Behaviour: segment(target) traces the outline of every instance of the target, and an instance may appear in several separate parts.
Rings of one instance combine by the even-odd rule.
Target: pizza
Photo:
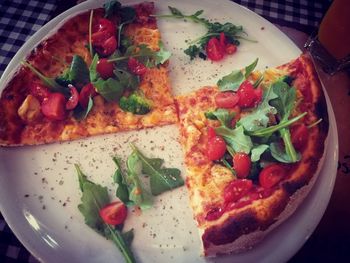
[[[190,94],[178,96],[176,102],[179,116],[180,138],[183,149],[187,174],[186,185],[189,191],[190,202],[196,222],[200,231],[205,255],[209,256],[246,251],[263,239],[271,230],[288,218],[302,201],[310,190],[321,165],[328,131],[328,122],[325,98],[311,61],[307,55],[303,55],[284,65],[261,72],[257,71],[251,72],[251,67],[234,74],[242,77],[240,83],[228,83],[225,77],[215,86],[204,87]]]
[[[167,60],[170,53],[163,50],[160,35],[155,18],[150,16],[154,11],[154,3],[143,3],[130,7],[121,7],[118,2],[113,5],[80,14],[65,21],[56,32],[38,45],[30,54],[4,89],[0,99],[0,144],[5,146],[32,145],[72,140],[95,135],[164,125],[177,122],[177,117],[168,77]]]

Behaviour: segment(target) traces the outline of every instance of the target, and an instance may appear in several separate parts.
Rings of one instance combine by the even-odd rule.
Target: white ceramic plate
[[[117,155],[125,159],[130,152],[128,142],[134,142],[146,155],[164,158],[166,166],[180,167],[184,171],[181,149],[177,141],[178,133],[175,125],[160,128],[96,137],[68,143],[46,145],[37,147],[0,148],[0,209],[9,225],[24,245],[42,262],[123,262],[122,256],[114,245],[86,226],[77,208],[80,201],[80,192],[73,164],[78,162],[86,174],[95,182],[108,186],[112,199],[115,189],[111,177],[115,168],[111,156]],[[321,218],[326,208],[333,188],[336,171],[338,144],[336,126],[332,107],[328,101],[330,124],[330,135],[325,163],[312,191],[304,203],[291,218],[270,234],[263,243],[247,253],[216,259],[205,259],[200,256],[200,242],[188,203],[188,197],[185,187],[166,193],[155,199],[155,206],[141,215],[131,212],[124,230],[135,228],[135,238],[133,242],[133,249],[139,262],[203,262],[207,261],[224,262],[279,262],[288,260],[303,244],[311,234]],[[204,33],[204,29],[197,25],[187,22],[171,20],[159,20],[159,26],[167,49],[173,52],[170,75],[175,94],[184,93],[204,85],[214,84],[221,77],[235,69],[243,67],[259,57],[259,69],[269,66],[276,66],[297,57],[301,52],[287,37],[271,24],[251,11],[229,1],[155,1],[159,13],[168,13],[167,6],[172,5],[189,13],[203,8],[205,16],[222,22],[227,21],[243,25],[250,37],[256,39],[259,43],[254,43],[243,41],[238,52],[221,63],[198,60],[190,62],[183,52],[186,47],[185,39],[193,39]],[[4,87],[22,58],[45,37],[52,33],[67,18],[79,12],[100,6],[98,2],[86,2],[69,10],[51,21],[35,34],[20,50],[9,65],[0,82],[0,87]],[[135,1],[128,1],[131,5]]]

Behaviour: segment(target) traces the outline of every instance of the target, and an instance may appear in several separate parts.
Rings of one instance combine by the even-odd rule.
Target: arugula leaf
[[[79,86],[81,87],[89,83],[90,81],[89,74],[89,70],[87,66],[87,65],[82,57],[78,55],[74,55],[73,58],[70,68],[70,79],[73,83],[75,86]]]
[[[232,120],[235,115],[235,112],[231,112],[231,113],[226,109],[216,109],[218,110],[207,112],[205,112],[206,119],[207,118],[213,120],[219,120],[222,126],[230,127],[231,123]]]
[[[163,63],[169,59],[171,55],[171,52],[165,50],[163,44],[160,40],[159,44],[159,48],[161,48],[157,51],[154,51],[147,46],[148,45],[143,44],[136,46],[135,45],[129,46],[123,55],[117,54],[116,54],[107,61],[111,62],[115,62],[120,61],[127,60],[131,57],[137,58],[139,61],[147,67],[151,68]]]
[[[75,119],[81,121],[79,120],[84,120],[88,115],[92,108],[94,104],[93,99],[89,95],[88,104],[86,108],[81,107],[79,104],[78,104],[74,110],[73,113],[73,115]]]
[[[190,60],[192,60],[198,56],[203,59],[205,60],[207,57],[205,53],[203,52],[201,48],[200,48],[196,45],[191,45],[186,49],[185,48],[184,53],[190,57]]]
[[[261,144],[257,146],[254,146],[251,151],[251,160],[252,162],[256,162],[260,160],[261,155],[268,149],[269,149],[269,146],[265,144]]]
[[[141,153],[134,145],[131,145],[134,154],[138,157],[142,164],[142,172],[150,176],[150,183],[151,191],[153,195],[158,195],[166,191],[171,190],[178,187],[183,185],[184,182],[180,175],[180,170],[175,168],[162,168],[162,163],[163,165],[164,160],[157,158],[148,158]]]
[[[129,231],[122,233],[123,238],[126,244],[126,245],[130,247],[131,244],[134,237],[134,233],[133,229],[130,229]]]
[[[224,126],[219,126],[221,127],[215,128],[215,130],[216,134],[222,136],[225,140],[229,146],[233,148],[235,152],[243,152],[247,154],[249,154],[253,146],[253,145],[252,141],[250,137],[244,134],[244,130],[242,126],[240,126],[234,129],[230,129]]]
[[[97,68],[97,63],[99,59],[99,57],[97,53],[94,56],[89,68],[89,78],[91,82],[93,82],[97,80],[99,76],[99,73],[97,71],[96,66]]]
[[[112,78],[108,78],[107,80],[100,78],[98,80],[92,83],[95,88],[97,89],[98,93],[102,96],[108,101],[113,101],[118,102],[124,91],[124,88],[120,82]]]
[[[114,73],[121,85],[124,89],[128,89],[135,90],[139,87],[140,81],[140,80],[139,76],[137,76],[128,72],[128,71],[117,68],[119,69],[114,70]]]
[[[82,172],[79,166],[75,164],[78,176],[80,188],[82,192],[81,202],[78,206],[79,211],[81,212],[84,217],[86,224],[100,234],[105,237],[113,241],[117,246],[123,255],[126,262],[131,263],[135,262],[135,259],[131,250],[129,246],[132,239],[132,234],[129,233],[123,234],[118,230],[105,223],[100,216],[99,212],[104,206],[110,202],[108,194],[107,188],[89,181],[86,176]],[[125,234],[128,239],[123,239]]]
[[[150,208],[152,205],[152,197],[145,189],[139,177],[138,176],[141,172],[142,167],[141,166],[139,155],[134,151],[133,152],[128,158],[127,161],[127,176],[125,181],[127,185],[129,193],[129,198],[133,203],[133,204],[138,206],[143,210]]]
[[[271,87],[278,96],[270,103],[277,109],[279,118],[281,123],[287,122],[295,103],[296,97],[296,92],[295,88],[291,87],[283,80],[279,80],[272,84],[272,87]],[[288,158],[283,158],[292,162],[296,162],[300,159],[298,154],[295,149],[291,141],[290,133],[287,127],[283,127],[285,128],[278,130],[284,142],[286,154],[287,154]]]
[[[270,144],[270,150],[271,154],[277,161],[285,163],[293,163],[300,160],[301,158],[301,157],[300,153],[296,153],[296,160],[292,159],[291,157],[285,150],[281,145],[280,143],[274,142]]]
[[[278,111],[278,115],[281,117],[281,121],[286,120],[288,119],[291,112],[294,106],[295,101],[296,97],[296,92],[295,88],[291,87],[285,82],[281,81],[276,81],[278,82],[273,83],[271,87],[273,91],[277,96],[276,98],[271,101],[271,105],[275,107]]]
[[[258,57],[257,59],[252,62],[252,63],[241,70],[235,70],[229,74],[220,79],[217,83],[218,87],[219,87],[220,91],[237,91],[239,87],[246,79],[252,72],[255,68],[258,62]]]
[[[239,87],[243,82],[245,79],[245,78],[241,70],[236,70],[234,71],[220,79],[217,83],[218,87],[219,87],[220,91],[237,91]]]
[[[264,93],[262,102],[254,109],[247,115],[244,116],[239,120],[238,125],[242,125],[246,131],[251,132],[257,131],[263,129],[261,128],[266,128],[269,121],[269,115],[272,114],[276,114],[277,112],[276,108],[270,105],[270,101],[271,101],[277,97],[272,88],[270,88]]]
[[[173,18],[190,20],[196,23],[198,23],[208,26],[210,23],[207,19],[198,17],[203,14],[203,10],[196,11],[194,14],[189,15],[185,15],[178,9],[174,7],[168,6],[169,9],[171,13],[171,15],[155,15],[156,17],[163,18]]]
[[[160,42],[159,40],[159,51],[156,52],[154,59],[155,59],[155,63],[156,65],[163,64],[172,56],[171,52],[164,49],[164,45],[161,40]]]
[[[120,164],[121,160],[119,158],[115,157],[113,157],[113,161],[114,161],[117,167],[117,168],[113,176],[113,179],[114,183],[118,184],[118,187],[116,191],[116,196],[125,204],[130,205],[129,193],[128,186],[122,172]]]
[[[308,112],[305,112],[287,121],[281,122],[279,124],[271,126],[247,133],[251,136],[263,137],[270,136],[272,133],[280,130],[291,125],[293,123],[299,120],[304,117],[307,113]]]
[[[120,10],[121,6],[122,6],[120,2],[115,0],[111,0],[103,5],[103,6],[105,10],[105,16],[106,18],[110,18]]]
[[[133,234],[132,230],[127,231],[129,232],[123,233],[117,229],[113,228],[105,223],[107,230],[106,228],[107,235],[106,233],[106,237],[113,241],[117,247],[118,247],[125,259],[126,263],[136,263],[136,261],[132,252],[130,248],[130,244],[132,240],[133,236]]]
[[[47,77],[44,75],[33,66],[29,63],[25,61],[21,61],[21,64],[30,69],[36,76],[40,78],[40,80],[54,92],[60,92],[68,96],[70,95],[69,90],[65,87],[60,85],[56,82],[55,78],[51,78]]]
[[[83,215],[85,219],[85,223],[93,229],[98,232],[102,234],[104,233],[105,224],[99,214],[100,209],[109,203],[109,198],[107,188],[96,184],[87,179],[86,175],[83,174],[79,166],[75,165],[78,174],[79,184],[82,194],[81,201],[82,203],[77,206],[79,210]]]
[[[78,55],[74,55],[71,63],[70,67],[66,69],[62,75],[57,77],[55,80],[59,83],[64,86],[68,86],[68,84],[72,84],[79,90],[85,85],[89,83],[90,81],[89,74],[89,70],[85,62],[82,57]]]

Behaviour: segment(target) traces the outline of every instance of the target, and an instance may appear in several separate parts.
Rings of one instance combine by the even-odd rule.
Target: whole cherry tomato
[[[239,101],[239,97],[236,93],[230,92],[220,92],[215,96],[215,100],[216,106],[220,108],[224,108],[229,109],[235,107],[236,105]]]
[[[34,82],[30,84],[29,89],[30,94],[37,98],[41,103],[45,98],[47,98],[48,97],[50,93],[49,88],[39,83],[34,83]]]
[[[245,179],[238,179],[231,181],[224,189],[224,197],[225,203],[228,203],[237,201],[248,193],[253,186],[253,184],[251,180]]]
[[[71,110],[75,108],[78,105],[79,101],[79,94],[77,90],[73,85],[69,85],[69,87],[71,95],[67,102],[66,103],[66,108],[67,110]]]
[[[128,67],[131,72],[136,75],[141,75],[145,74],[147,70],[146,66],[136,59],[132,57],[130,57],[128,61]]]
[[[224,48],[220,43],[220,42],[216,37],[212,37],[208,42],[206,46],[206,52],[209,59],[213,61],[218,61],[224,58],[225,52]]]
[[[261,186],[268,189],[271,188],[277,184],[285,177],[286,173],[286,171],[283,165],[279,164],[272,164],[267,166],[260,172],[259,177],[259,182]]]
[[[87,108],[89,99],[89,97],[93,97],[98,94],[97,93],[94,87],[90,82],[89,84],[85,85],[80,92],[79,97],[79,103],[82,108]]]
[[[49,96],[42,101],[41,108],[43,115],[52,120],[61,120],[65,119],[66,115],[66,100],[65,96],[61,93],[56,92],[54,93],[50,93]]]
[[[104,222],[111,225],[118,225],[124,223],[125,220],[127,216],[127,209],[125,205],[121,202],[120,201],[116,201],[107,205],[100,210],[99,213]]]
[[[291,129],[291,138],[293,146],[298,150],[302,150],[305,146],[307,143],[309,133],[308,129],[305,124],[302,124],[294,126]]]
[[[207,150],[208,158],[213,161],[214,160],[218,160],[221,158],[222,158],[226,151],[226,143],[222,137],[217,135],[213,137],[208,139],[208,146]]]
[[[250,156],[244,153],[235,153],[233,156],[233,168],[235,171],[238,178],[245,178],[249,175],[251,167],[251,161]]]
[[[114,68],[114,64],[111,62],[107,62],[109,61],[105,58],[101,58],[97,63],[96,69],[99,74],[101,77],[102,78],[106,80],[107,79],[114,76],[114,72],[113,74]]]
[[[239,96],[239,100],[238,105],[243,108],[248,108],[256,106],[261,100],[262,98],[262,91],[260,88],[256,89],[254,89],[253,84],[252,84],[247,80],[242,83],[237,91],[237,95]]]

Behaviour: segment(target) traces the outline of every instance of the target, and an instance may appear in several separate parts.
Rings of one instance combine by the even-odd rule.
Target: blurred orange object
[[[319,40],[329,53],[337,59],[342,59],[349,55],[350,55],[350,0],[334,0],[323,19],[319,28],[318,35]]]

